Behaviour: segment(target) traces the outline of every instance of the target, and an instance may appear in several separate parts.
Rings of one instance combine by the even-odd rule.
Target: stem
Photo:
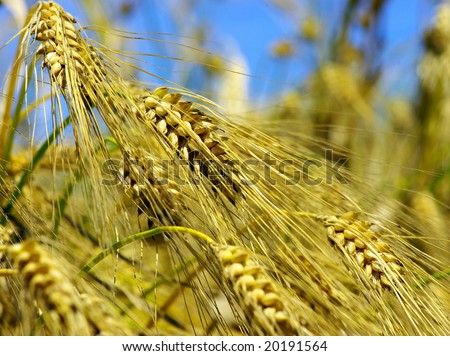
[[[20,63],[19,56],[20,58],[21,49],[18,45],[16,52],[14,63],[11,72],[11,77],[6,95],[7,99],[5,103],[4,111],[0,126],[0,143],[6,143],[7,127],[8,127],[7,122],[10,120],[9,115],[11,109],[12,103],[12,99],[14,95],[14,91],[16,82],[16,78],[18,77],[20,68]],[[0,144],[0,156],[2,157],[4,156],[5,146],[4,144]],[[21,41],[22,41],[23,36],[22,34]]]
[[[146,298],[152,293],[160,286],[167,282],[171,282],[165,276],[161,276],[156,279],[152,286],[144,290],[142,295]],[[177,265],[174,269],[170,270],[167,274],[169,277],[173,277],[176,274],[184,270],[195,262],[197,260],[195,257]],[[127,308],[131,308],[133,304],[131,300],[127,304]],[[125,315],[125,310],[121,310],[121,315]]]
[[[72,194],[76,184],[81,180],[84,169],[83,169],[81,164],[76,171],[73,179],[68,182],[64,190],[62,195],[55,204],[57,212],[54,223],[53,228],[53,232],[56,233],[60,225],[62,216],[64,215],[64,212],[68,202],[69,198]],[[107,137],[103,140],[106,142],[110,142],[113,146],[108,152],[112,152],[118,149],[119,147],[117,143],[113,137]],[[102,147],[100,146],[94,151],[97,152]]]
[[[4,147],[4,160],[6,166],[10,163],[10,158],[13,144],[16,131],[19,124],[22,119],[21,111],[27,90],[30,79],[33,72],[33,68],[36,60],[33,60],[28,70],[27,74],[22,83],[18,100],[14,113],[12,120],[10,133],[7,138],[6,143]]]
[[[342,22],[339,29],[340,31],[338,35],[334,38],[333,42],[330,47],[331,47],[331,51],[330,56],[331,61],[336,61],[337,59],[339,47],[342,45],[347,36],[348,31],[351,23],[352,17],[355,11],[358,4],[358,0],[349,0],[345,9]]]
[[[79,275],[83,276],[84,274],[89,273],[92,268],[104,259],[115,251],[131,243],[151,237],[162,233],[169,232],[174,232],[185,233],[193,235],[203,240],[209,244],[214,244],[215,242],[212,238],[203,233],[193,229],[180,226],[163,226],[157,228],[138,233],[127,237],[115,243],[110,247],[102,251],[93,258],[86,264],[80,269]]]
[[[7,216],[11,214],[15,203],[22,193],[22,189],[29,180],[31,174],[48,149],[53,143],[54,141],[69,124],[71,120],[70,114],[64,120],[59,126],[55,128],[53,132],[49,136],[45,142],[40,147],[33,157],[30,163],[29,168],[24,171],[19,182],[15,188],[6,206],[3,210],[4,212],[3,216],[0,221],[0,225],[5,225],[7,221]]]
[[[60,225],[61,219],[64,213],[69,198],[72,194],[75,187],[76,183],[78,183],[82,176],[83,169],[80,165],[75,173],[73,180],[69,181],[62,195],[56,203],[57,213],[56,211],[55,219],[53,227],[53,232],[56,233]]]
[[[162,317],[161,316],[170,322],[180,326],[181,324],[177,322],[174,318],[168,316],[167,311],[173,303],[175,303],[178,296],[181,294],[185,284],[190,284],[192,280],[196,277],[203,268],[203,266],[197,266],[197,268],[190,272],[186,277],[186,281],[183,283],[179,283],[177,288],[172,292],[161,307],[157,309],[158,317]],[[151,318],[147,324],[147,328],[150,329],[155,326],[156,318]]]
[[[6,100],[4,109],[3,116],[0,120],[0,157],[4,157],[7,132],[7,124],[11,117],[9,117],[12,105],[12,98],[14,97],[14,93],[16,82],[17,77],[18,77],[22,61],[24,56],[22,52],[22,44],[24,36],[27,31],[22,30],[20,34],[19,45],[17,46],[14,60],[12,69],[11,70],[11,79],[8,85],[6,96],[7,100]],[[28,13],[25,23],[29,25],[31,18],[34,14],[34,9],[31,9]]]
[[[417,284],[414,286],[416,289],[420,289],[425,286],[432,282],[433,280],[437,280],[445,278],[449,276],[450,276],[450,269],[449,269],[442,272],[439,272],[432,275],[431,278],[427,278],[422,280]]]

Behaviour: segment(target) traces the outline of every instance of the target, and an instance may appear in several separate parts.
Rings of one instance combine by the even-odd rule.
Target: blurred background
[[[63,1],[59,4],[77,18],[89,37],[94,38],[106,50],[119,50],[123,60],[130,64],[129,73],[152,86],[162,85],[186,87],[218,103],[226,113],[252,120],[265,130],[289,143],[302,144],[322,155],[325,148],[333,148],[333,159],[348,157],[347,168],[359,178],[381,192],[397,199],[421,215],[432,234],[445,232],[450,215],[450,2],[429,0],[185,0],[147,1],[141,0]],[[36,2],[17,0],[2,0],[0,8],[0,20],[3,25],[0,37],[2,47],[22,27],[28,9]],[[14,41],[0,50],[0,78],[4,87],[16,46]]]

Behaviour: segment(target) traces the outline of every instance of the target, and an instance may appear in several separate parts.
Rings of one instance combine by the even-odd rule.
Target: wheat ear
[[[223,279],[242,308],[253,330],[262,335],[311,335],[307,321],[300,316],[301,311],[292,302],[294,297],[287,292],[268,272],[266,268],[244,248],[239,246],[210,244],[210,246],[219,262]]]
[[[185,203],[183,200],[183,195],[178,188],[176,183],[169,178],[165,169],[158,165],[158,160],[143,149],[140,148],[136,149],[123,149],[123,160],[119,169],[119,179],[124,189],[126,195],[132,199],[137,206],[139,213],[147,215],[149,228],[156,224],[164,222],[170,224],[181,225],[183,221],[183,215],[186,211]]]
[[[31,23],[30,32],[36,40],[41,42],[36,53],[44,56],[43,64],[49,71],[51,77],[63,88],[67,85],[76,85],[80,88],[83,88],[83,83],[87,82],[86,78],[89,77],[89,81],[95,80],[100,81],[104,72],[98,68],[102,68],[102,63],[93,47],[86,44],[78,29],[74,25],[76,21],[73,16],[68,13],[61,6],[51,1],[49,2],[40,2]]]
[[[403,281],[401,276],[404,272],[404,268],[400,258],[396,256],[392,250],[390,245],[380,239],[379,234],[372,228],[376,225],[364,220],[358,219],[358,213],[352,212],[348,212],[339,216],[317,216],[316,218],[321,221],[327,229],[327,237],[342,253],[350,258],[370,280],[376,288],[391,289]]]
[[[190,101],[181,101],[182,95],[165,87],[160,87],[151,92],[142,93],[135,97],[139,109],[144,115],[144,119],[148,126],[152,128],[155,135],[162,137],[163,141],[176,152],[179,158],[189,163],[192,170],[206,177],[214,186],[219,188],[229,200],[234,202],[240,190],[235,176],[237,172],[232,163],[228,149],[225,144],[225,137],[221,132],[219,127],[212,116],[200,110]]]
[[[28,299],[36,303],[43,315],[45,325],[51,334],[56,335],[121,335],[130,333],[125,325],[118,326],[116,320],[95,298],[85,294],[80,295],[72,280],[66,275],[63,265],[36,241],[29,241],[22,244],[11,245],[6,248],[7,255],[12,262],[22,280]]]
[[[225,140],[213,116],[205,113],[196,108],[194,103],[181,100],[183,94],[172,91],[165,87],[159,87],[152,91],[140,88],[133,84],[127,83],[137,107],[136,117],[145,124],[148,131],[147,135],[155,139],[167,152],[173,165],[183,170],[183,166],[189,166],[197,177],[205,177],[214,191],[220,190],[227,200],[234,203],[240,194],[239,183],[237,179],[237,170],[233,166]],[[166,177],[162,178],[164,168],[158,169],[158,163],[161,159],[142,147],[136,148],[131,148],[121,145],[123,156],[123,162],[119,175],[124,186],[138,207],[139,213],[145,213],[149,219],[149,226],[153,225],[156,221],[160,223],[180,225],[183,220],[183,214],[187,200],[175,183]],[[186,172],[187,186],[193,182],[193,177]],[[182,162],[175,160],[175,154]],[[158,184],[163,180],[168,183]]]

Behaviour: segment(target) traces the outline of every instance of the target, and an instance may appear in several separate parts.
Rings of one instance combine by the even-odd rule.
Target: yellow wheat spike
[[[131,334],[125,324],[118,321],[104,306],[105,301],[101,301],[87,294],[82,294],[78,291],[64,266],[43,247],[37,241],[31,241],[21,244],[9,245],[6,250],[7,255],[18,272],[28,303],[30,303],[29,308],[35,303],[44,321],[45,326],[51,335],[108,335]]]

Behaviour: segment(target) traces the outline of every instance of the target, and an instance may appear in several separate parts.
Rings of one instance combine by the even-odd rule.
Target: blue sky
[[[208,40],[206,46],[227,59],[231,58],[235,50],[241,52],[248,66],[246,70],[249,75],[254,76],[249,82],[256,101],[300,85],[308,76],[317,63],[317,57],[307,44],[299,44],[297,56],[293,59],[274,59],[270,54],[270,48],[273,43],[281,39],[292,39],[305,15],[308,11],[313,10],[321,16],[323,27],[332,31],[338,25],[346,0],[294,0],[301,11],[297,13],[286,13],[277,8],[268,0],[200,0],[196,1],[180,0],[127,0],[110,0],[103,2],[109,5],[104,10],[107,15],[113,17],[117,27],[130,31],[151,33],[146,36],[189,44],[191,40],[176,35],[193,35],[188,32],[198,25],[205,27]],[[420,36],[426,26],[431,23],[434,7],[437,1],[425,0],[388,0],[384,15],[385,51],[382,55],[384,66],[387,70],[383,82],[387,92],[411,94],[414,86],[416,62],[420,53]],[[179,75],[180,63],[154,58],[147,58],[150,70],[170,79],[179,80],[184,76]],[[176,48],[166,43],[150,42],[140,42],[137,48],[139,51],[164,55],[177,55]],[[85,18],[83,7],[79,1],[63,0],[59,2],[84,25],[93,20]],[[122,3],[136,4],[135,11],[128,17],[117,15],[117,10]],[[0,51],[2,81],[7,65],[8,53],[12,53],[12,45]],[[7,21],[10,16],[3,6],[0,10],[0,21]],[[190,3],[194,4],[190,11],[183,13],[182,8]],[[170,33],[176,36],[151,35],[152,32]],[[8,39],[1,37],[2,44]],[[355,39],[359,35],[354,33]]]
[[[251,92],[256,94],[256,98],[264,98],[299,85],[307,78],[317,63],[317,57],[307,44],[300,44],[297,56],[293,59],[281,60],[270,57],[270,48],[273,43],[283,38],[292,39],[297,31],[300,21],[304,20],[305,14],[312,9],[323,21],[322,26],[331,32],[338,26],[346,1],[340,0],[301,0],[295,1],[303,12],[290,14],[277,9],[270,1],[258,0],[198,0],[196,4],[194,13],[197,23],[204,23],[208,30],[208,38],[218,44],[215,48],[223,55],[227,56],[227,46],[240,49],[247,62],[249,74],[258,78],[250,80]],[[385,89],[388,93],[413,94],[417,61],[421,50],[421,33],[432,21],[437,1],[423,0],[388,0],[384,12],[384,29],[385,50],[382,57],[386,75],[383,79]],[[155,31],[155,27],[159,27],[157,31],[175,33],[177,29],[167,15],[167,9],[177,5],[181,1],[172,0],[165,2],[149,2],[155,4],[165,3],[149,16],[149,10],[144,14],[150,18],[145,27],[150,31]]]

